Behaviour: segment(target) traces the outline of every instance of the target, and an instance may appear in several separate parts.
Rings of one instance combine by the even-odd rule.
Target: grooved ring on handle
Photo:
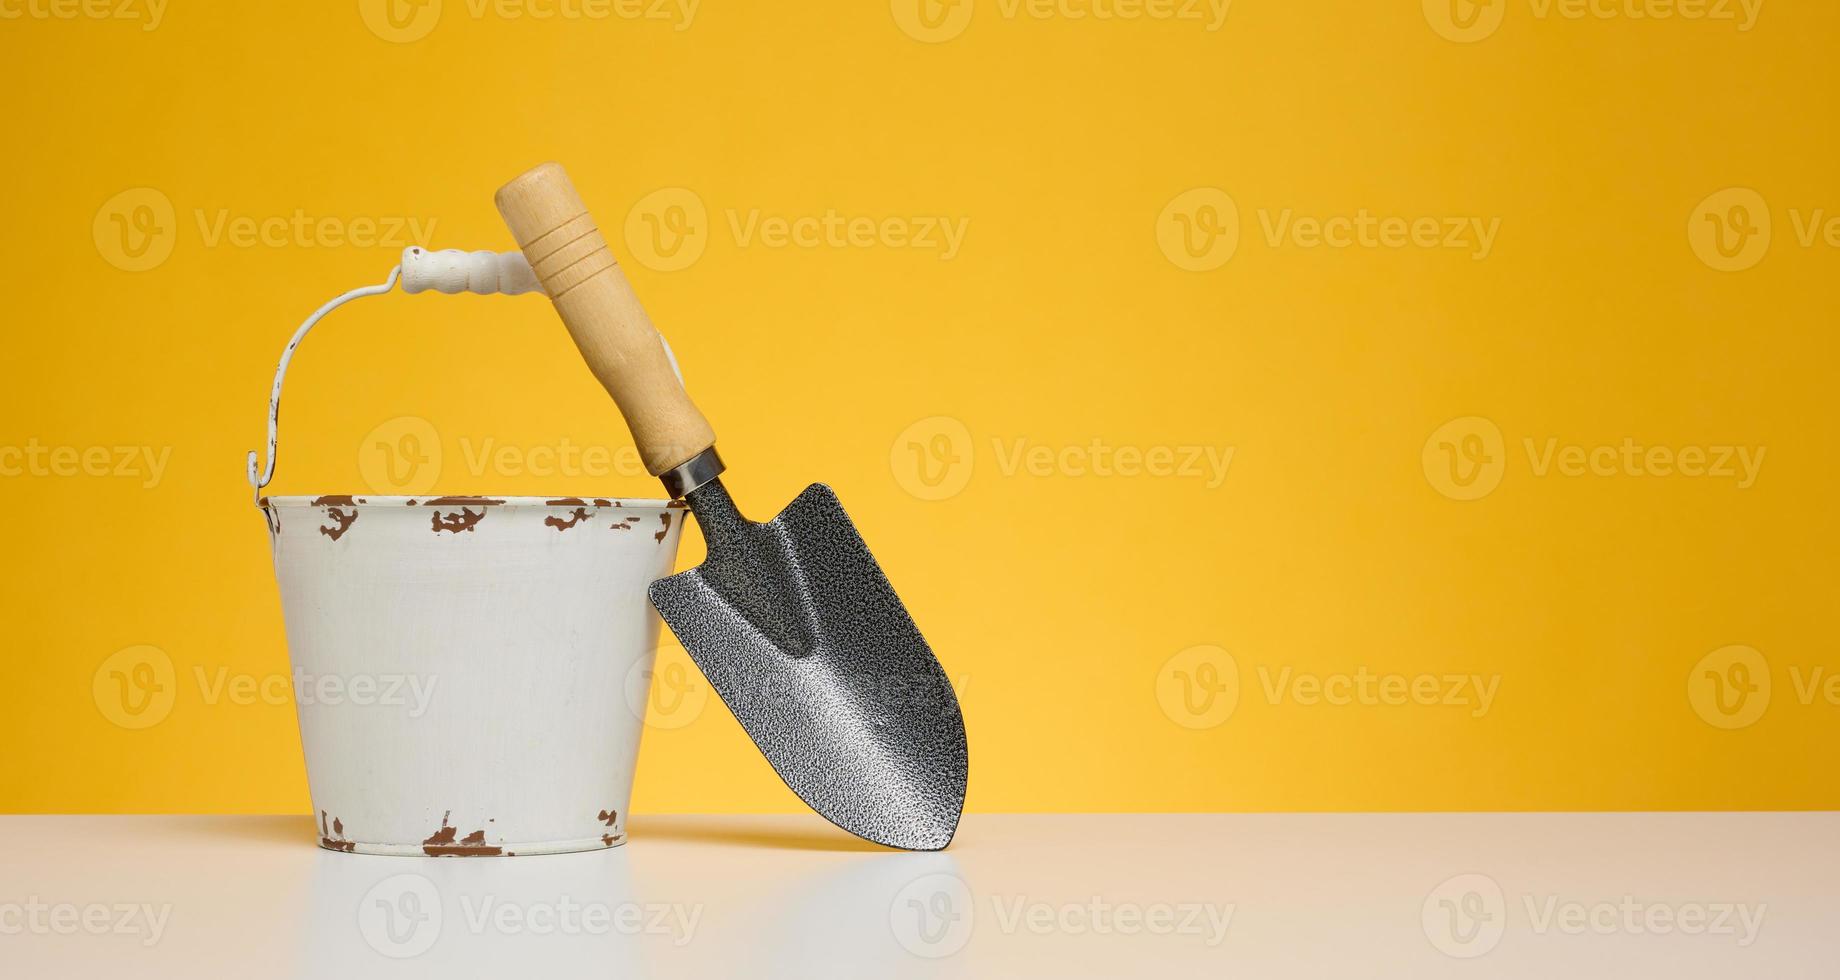
[[[590,215],[584,212],[532,240],[525,248],[524,254],[531,257],[530,264],[545,290],[553,298],[559,298],[579,284],[616,265],[617,261]]]

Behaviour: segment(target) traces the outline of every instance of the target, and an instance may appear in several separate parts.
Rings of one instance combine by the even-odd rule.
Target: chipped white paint
[[[299,718],[313,804],[326,848],[375,854],[506,855],[597,849],[621,843],[643,718],[630,707],[623,687],[631,675],[648,671],[661,627],[645,588],[672,569],[685,512],[662,501],[522,498],[282,497],[265,500],[296,688]]]

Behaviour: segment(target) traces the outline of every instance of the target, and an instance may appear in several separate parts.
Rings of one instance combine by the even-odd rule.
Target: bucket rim
[[[368,495],[332,494],[328,495],[292,495],[264,496],[257,501],[258,507],[290,508],[347,507],[439,507],[471,506],[556,509],[580,507],[653,510],[683,509],[687,506],[683,501],[648,498],[510,495]]]

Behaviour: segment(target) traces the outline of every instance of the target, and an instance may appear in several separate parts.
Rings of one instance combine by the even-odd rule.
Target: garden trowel
[[[561,167],[548,162],[499,189],[497,206],[590,367],[621,409],[648,470],[694,513],[708,545],[703,565],[652,583],[650,599],[699,668],[786,784],[817,812],[845,830],[890,847],[935,851],[950,843],[962,811],[968,768],[965,730],[957,699],[946,675],[834,493],[822,484],[811,485],[775,518],[760,524],[744,518],[719,479],[725,467],[714,449],[715,433],[676,377],[663,345],[599,230]],[[769,391],[775,379],[763,372],[761,388]]]

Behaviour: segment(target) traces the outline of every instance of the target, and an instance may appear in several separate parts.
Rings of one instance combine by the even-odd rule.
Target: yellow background
[[[1623,2],[1575,18],[1536,0],[1496,0],[1462,44],[1436,4],[1235,2],[1219,31],[1191,19],[1101,18],[981,0],[943,12],[943,41],[922,43],[913,10],[880,3],[701,2],[693,18],[519,17],[453,0],[390,28],[376,4],[222,2],[166,6],[159,22],[27,14],[0,22],[9,127],[0,446],[170,448],[162,477],[4,476],[6,680],[0,691],[0,809],[23,811],[303,811],[309,802],[291,705],[208,698],[196,676],[285,677],[288,659],[265,533],[243,480],[277,353],[302,316],[339,291],[381,279],[405,241],[360,248],[290,231],[251,244],[209,234],[216,222],[306,215],[344,229],[395,216],[435,222],[430,247],[509,248],[491,192],[541,159],[566,162],[718,428],[734,494],[763,519],[814,479],[835,485],[959,686],[972,742],[971,810],[1836,808],[1840,709],[1812,685],[1836,672],[1835,246],[1796,224],[1836,213],[1837,5],[1770,0],[1747,31],[1731,20],[1632,18]],[[366,492],[366,434],[405,415],[440,435],[446,491],[654,496],[643,474],[469,472],[465,446],[627,446],[625,429],[541,298],[395,296],[341,310],[301,350],[288,391],[277,493]],[[718,702],[647,730],[634,805],[643,812],[799,809]],[[1491,250],[1306,246],[1265,227],[1290,214],[1499,220]],[[1488,711],[1452,704],[1303,704],[1266,686],[1287,667],[1297,676],[1476,674],[1497,684]],[[1765,448],[1757,479],[1536,469],[1525,445]],[[837,215],[965,222],[959,253],[875,240],[776,248],[735,234],[736,222]],[[629,211],[658,190],[705,207],[700,256],[673,272],[630,260]],[[146,727],[125,727],[98,677],[116,652],[150,645],[173,666],[171,710]],[[1061,448],[1233,447],[1227,477],[1093,475]],[[1768,245],[1733,272],[1697,257],[1730,188],[1753,190],[1770,218]],[[1215,269],[1186,254],[1177,231],[1224,227],[1216,211],[1164,212],[1194,188],[1216,188],[1238,210],[1238,247]],[[1501,482],[1477,500],[1453,500],[1434,431],[1461,418]],[[1749,718],[1722,718],[1702,689],[1736,657],[1754,666]],[[164,236],[165,260],[132,272],[119,222]],[[1181,701],[1205,662],[1239,700]],[[1017,442],[1056,453],[1041,471],[1014,463]]]

